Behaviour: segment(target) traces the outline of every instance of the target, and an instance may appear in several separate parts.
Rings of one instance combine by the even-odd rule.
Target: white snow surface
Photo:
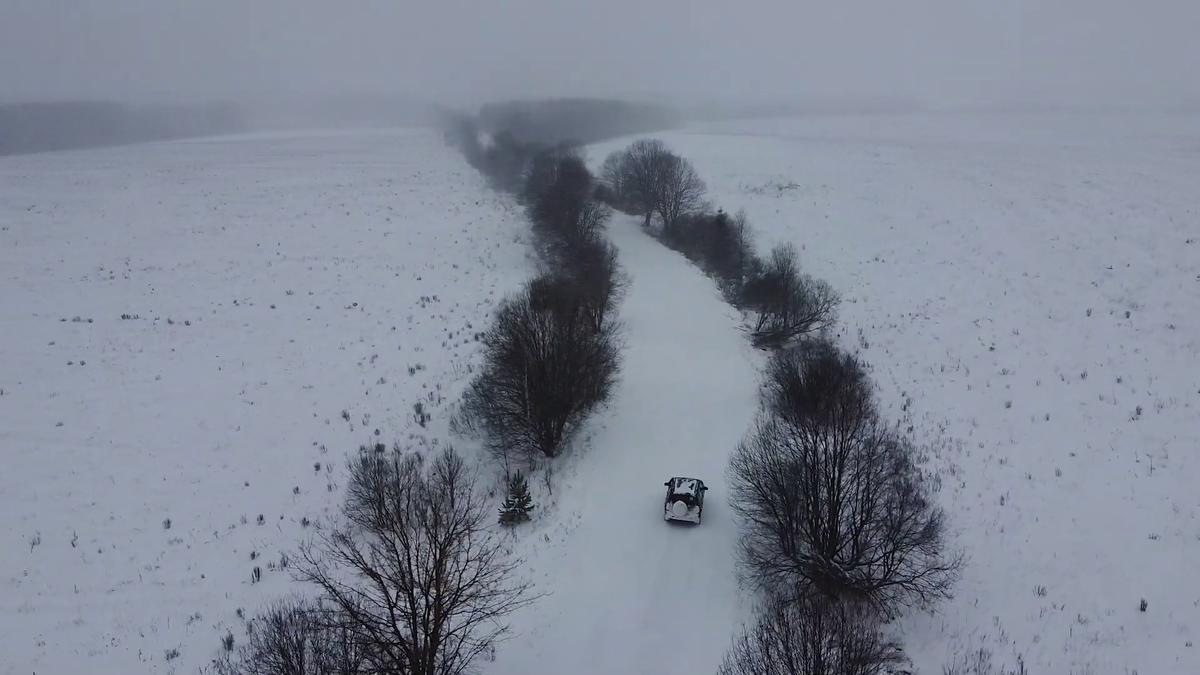
[[[0,159],[0,674],[195,672],[217,654],[225,630],[244,637],[238,607],[248,614],[298,588],[279,560],[338,507],[346,452],[374,438],[420,448],[452,442],[468,453],[473,445],[448,435],[447,413],[480,357],[473,334],[484,329],[497,300],[533,273],[524,218],[430,131],[262,134]],[[837,338],[869,362],[884,411],[927,449],[925,467],[938,478],[954,544],[969,557],[954,597],[931,615],[911,610],[893,627],[920,675],[936,675],[955,656],[982,648],[1007,665],[1022,656],[1031,674],[1200,673],[1200,497],[1200,366],[1200,122],[1176,116],[962,114],[725,121],[660,136],[698,166],[717,205],[747,212],[762,247],[792,241],[808,271],[831,282],[844,296]],[[641,232],[636,220],[617,216],[608,229],[632,282],[620,312],[626,348],[615,394],[553,468],[551,495],[536,477],[534,522],[516,529],[510,542],[543,597],[511,618],[514,633],[480,669],[486,673],[712,673],[749,606],[733,571],[737,531],[724,474],[729,454],[752,422],[761,354],[749,348],[738,317],[697,269]],[[663,522],[662,481],[692,475],[709,485],[700,526]],[[589,148],[596,163],[627,139]],[[413,412],[418,401],[433,415],[423,428]]]

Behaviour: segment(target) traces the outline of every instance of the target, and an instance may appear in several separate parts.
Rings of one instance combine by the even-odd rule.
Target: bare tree
[[[515,578],[519,561],[507,558],[499,541],[488,530],[492,509],[476,491],[474,477],[457,454],[448,449],[426,463],[419,454],[367,450],[352,460],[344,522],[327,531],[302,549],[301,578],[320,586],[329,604],[343,616],[350,642],[368,646],[366,672],[423,675],[456,675],[467,671],[473,660],[506,634],[505,616],[530,602],[529,585]]]
[[[675,228],[681,217],[695,212],[702,207],[706,186],[688,160],[668,152],[659,156],[653,166],[656,174],[653,184],[653,193],[654,209],[660,215],[664,234],[669,235]]]
[[[597,334],[603,333],[610,327],[612,314],[625,289],[626,281],[618,263],[616,247],[596,237],[590,237],[581,242],[575,249],[573,268],[570,274],[586,319]]]
[[[558,454],[569,436],[596,405],[606,400],[620,363],[615,324],[604,320],[607,310],[600,306],[590,310],[577,285],[568,277],[545,276],[531,282],[525,291],[503,303],[490,330],[484,336],[486,366],[465,392],[460,417],[464,428],[485,432],[492,450],[507,463],[514,455],[532,462],[538,456],[552,457]],[[602,296],[606,291],[603,287],[595,289]]]
[[[626,180],[625,151],[617,151],[609,154],[602,164],[599,177],[599,185],[603,190],[607,203],[620,210],[631,210],[631,206],[627,203],[629,190]]]
[[[840,300],[836,292],[825,282],[800,273],[797,265],[795,248],[789,244],[773,248],[770,258],[761,264],[742,289],[741,304],[757,313],[753,334],[754,342],[760,346],[778,346],[830,325],[836,319],[836,309]]]
[[[663,175],[664,168],[672,155],[661,141],[649,139],[637,140],[623,151],[618,152],[615,159],[611,156],[605,160],[603,177],[617,197],[618,202],[631,212],[644,217],[644,226],[649,227],[658,204],[659,189],[657,184]]]
[[[777,354],[769,367],[762,414],[750,435],[732,455],[730,470],[735,508],[744,521],[741,554],[744,574],[764,589],[792,589],[796,595],[819,592],[828,596],[867,602],[886,614],[903,604],[925,605],[948,595],[961,561],[955,556],[944,556],[943,513],[930,502],[910,445],[879,422],[867,379],[858,361],[826,343]]]
[[[773,597],[759,608],[757,618],[752,627],[744,629],[734,642],[718,671],[718,675],[877,675],[884,672],[887,667],[900,662],[898,647],[881,636],[875,615],[858,606],[818,597],[808,596],[790,599]]]

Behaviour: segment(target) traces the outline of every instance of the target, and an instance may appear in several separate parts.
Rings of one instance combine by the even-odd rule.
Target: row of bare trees
[[[881,626],[904,606],[929,606],[948,595],[962,561],[946,551],[943,514],[933,503],[910,441],[881,419],[864,366],[820,335],[835,322],[838,294],[826,283],[801,272],[794,246],[777,246],[764,258],[757,255],[745,216],[712,210],[704,201],[704,185],[687,161],[673,154],[660,142],[645,139],[607,157],[599,195],[615,207],[643,217],[646,228],[663,243],[681,252],[715,278],[727,300],[751,315],[751,336],[756,345],[774,350],[764,377],[761,409],[751,432],[735,452],[730,462],[731,500],[743,526],[739,553],[744,581],[759,591],[762,603],[755,621],[736,638],[720,670],[721,675],[877,675],[901,660],[898,645],[886,638]]]
[[[730,465],[735,506],[744,521],[742,554],[748,578],[763,588],[786,589],[796,595],[813,593],[867,603],[887,616],[908,604],[926,605],[946,596],[958,565],[957,559],[943,557],[943,514],[931,501],[911,443],[879,417],[869,379],[859,361],[825,341],[815,341],[800,349],[776,352],[767,368],[760,416],[746,441],[735,452]]]
[[[840,298],[827,283],[800,272],[795,248],[787,244],[774,248],[764,260],[756,254],[751,233],[743,213],[731,218],[724,210],[713,211],[705,201],[705,185],[689,162],[671,151],[659,140],[640,140],[606,158],[597,195],[619,210],[642,216],[646,227],[665,244],[681,252],[716,279],[728,301],[752,315],[751,336],[757,346],[772,348],[784,346],[833,324]]]
[[[741,520],[740,562],[743,578],[765,598],[757,620],[736,639],[721,672],[725,675],[748,675],[762,672],[814,675],[878,675],[899,658],[898,647],[886,639],[880,626],[906,606],[929,607],[948,596],[961,564],[959,555],[946,551],[944,513],[932,502],[930,484],[921,472],[912,443],[880,418],[868,375],[858,359],[841,352],[830,341],[815,339],[774,353],[765,373],[760,414],[747,438],[736,449],[730,463],[731,501]]]
[[[541,274],[501,304],[492,325],[483,338],[486,362],[465,393],[456,423],[461,430],[478,432],[508,472],[514,462],[534,466],[540,459],[557,457],[589,414],[608,398],[619,368],[618,324],[613,316],[624,286],[615,248],[604,238],[604,228],[612,211],[594,198],[595,181],[578,149],[567,145],[541,149],[528,160],[519,196],[531,221],[542,268]]]

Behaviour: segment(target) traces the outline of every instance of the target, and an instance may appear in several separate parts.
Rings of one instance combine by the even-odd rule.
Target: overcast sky
[[[240,99],[319,94],[402,94],[455,105],[502,97],[592,95],[785,101],[834,96],[912,97],[933,105],[988,103],[1171,105],[1200,103],[1200,0],[693,0],[476,0],[0,0],[0,100],[83,98],[158,100]]]

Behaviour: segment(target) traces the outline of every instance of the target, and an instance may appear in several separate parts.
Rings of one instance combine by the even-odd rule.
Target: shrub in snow
[[[743,212],[731,217],[721,209],[715,213],[704,212],[682,216],[669,233],[665,231],[660,240],[668,246],[682,253],[719,281],[721,288],[727,299],[736,304],[739,300],[747,274],[761,265],[754,254],[752,239]]]
[[[783,245],[772,250],[771,254],[747,280],[742,290],[741,305],[757,314],[753,330],[753,339],[758,346],[779,346],[832,324],[836,317],[836,308],[840,301],[838,295],[827,283],[799,272],[795,248],[790,245]]]
[[[1015,667],[1009,668],[993,664],[991,651],[983,647],[957,656],[951,663],[943,666],[943,675],[1028,675],[1022,656],[1017,655]]]
[[[610,327],[610,318],[625,289],[625,279],[617,261],[617,252],[614,246],[598,238],[583,240],[575,247],[566,280],[571,285],[585,319],[596,333],[601,333]]]
[[[530,219],[536,224],[567,231],[570,225],[578,222],[579,212],[583,205],[590,200],[593,193],[593,179],[579,149],[565,144],[539,151],[531,160],[525,176],[520,196],[525,205]]]
[[[339,617],[355,644],[364,643],[369,672],[435,675],[465,672],[473,660],[508,630],[502,619],[529,602],[528,586],[512,577],[520,562],[505,556],[499,540],[489,532],[490,507],[476,488],[474,475],[454,451],[447,449],[427,462],[418,454],[360,452],[352,462],[343,522],[321,532],[315,542],[303,548],[297,576],[319,587],[328,606]]]
[[[534,507],[526,479],[518,470],[508,483],[508,493],[499,512],[499,523],[506,525],[513,525],[528,521],[530,517],[529,513]]]
[[[610,322],[597,331],[575,286],[559,278],[543,277],[531,282],[522,293],[503,302],[493,325],[484,337],[486,365],[464,394],[459,428],[484,431],[494,452],[506,462],[519,458],[531,461],[538,456],[556,457],[571,433],[595,406],[606,400],[618,369],[619,357],[615,328]]]
[[[425,410],[422,402],[418,402],[413,404],[414,418],[418,425],[424,428],[429,420],[431,419],[431,415]]]
[[[898,604],[923,604],[947,596],[960,561],[943,555],[943,513],[929,501],[911,446],[879,421],[866,373],[855,358],[840,353],[828,342],[816,342],[803,349],[778,352],[768,366],[763,395],[764,408],[748,438],[735,450],[730,467],[734,507],[744,521],[741,554],[745,575],[766,590],[789,589],[798,594],[818,592],[828,596],[866,602],[889,614]]]
[[[754,625],[744,629],[734,641],[718,671],[719,675],[877,675],[899,661],[899,648],[881,637],[878,621],[873,613],[857,605],[814,596],[805,596],[794,599],[773,598],[759,608]]]
[[[289,599],[276,602],[249,622],[246,641],[232,657],[217,662],[215,670],[220,675],[359,675],[378,671],[371,668],[368,637],[357,633],[345,615],[315,602],[303,599]],[[226,652],[233,650],[234,642],[232,634],[228,634],[221,643]]]

